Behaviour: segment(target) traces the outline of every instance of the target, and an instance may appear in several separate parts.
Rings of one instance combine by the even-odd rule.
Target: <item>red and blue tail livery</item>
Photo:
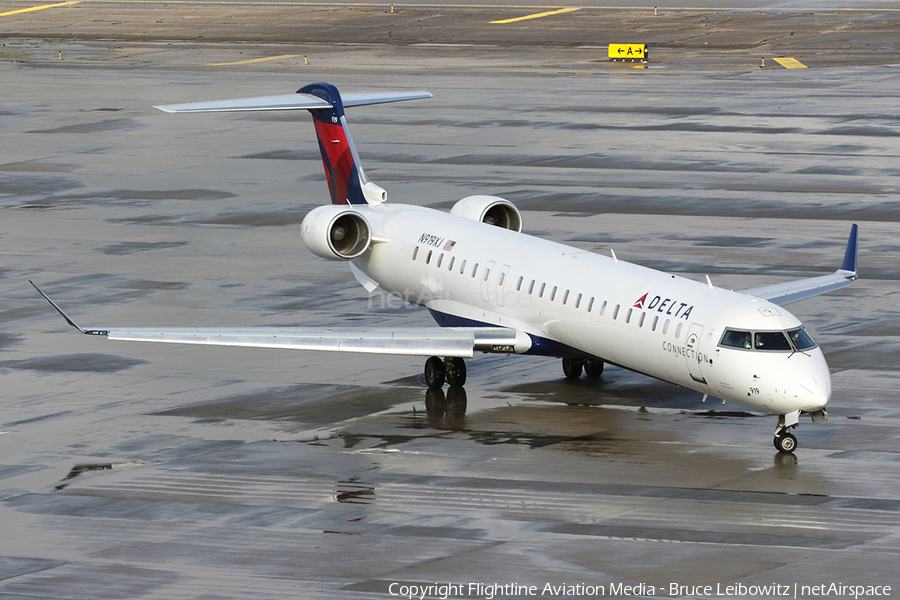
[[[333,204],[371,204],[383,202],[386,198],[386,192],[379,188],[373,191],[371,201],[366,197],[363,186],[370,183],[362,168],[348,128],[340,95],[336,87],[326,83],[314,83],[301,88],[297,93],[319,97],[329,104],[330,108],[309,111],[312,115],[329,190]]]

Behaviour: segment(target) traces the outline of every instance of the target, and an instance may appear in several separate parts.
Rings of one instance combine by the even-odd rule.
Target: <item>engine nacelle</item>
[[[523,220],[521,214],[515,205],[505,199],[494,196],[476,195],[461,199],[451,209],[450,213],[457,216],[515,231],[521,233]]]
[[[306,215],[301,224],[301,237],[314,255],[333,260],[349,260],[360,256],[370,247],[372,237],[370,225],[363,215],[344,205],[326,205],[315,209]]]

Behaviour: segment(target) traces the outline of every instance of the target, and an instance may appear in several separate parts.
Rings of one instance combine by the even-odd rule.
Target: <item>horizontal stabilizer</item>
[[[766,300],[778,305],[784,305],[811,297],[830,292],[851,285],[858,277],[858,226],[853,223],[841,267],[832,274],[823,276],[799,280],[775,285],[742,290],[743,294]]]
[[[379,104],[418,99],[425,99],[433,97],[432,93],[425,91],[407,91],[405,92],[350,92],[342,94],[342,102],[345,108],[350,107]]]
[[[292,94],[179,104],[154,106],[159,110],[169,113],[254,111],[303,110],[326,110],[332,108],[331,104],[315,95],[302,93]],[[362,92],[342,94],[343,107],[349,107],[377,104],[433,97],[431,93],[424,91],[409,91],[407,92]]]

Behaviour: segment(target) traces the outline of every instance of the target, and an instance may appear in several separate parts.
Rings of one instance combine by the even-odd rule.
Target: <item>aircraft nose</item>
[[[799,370],[797,379],[801,392],[801,410],[808,412],[814,412],[825,407],[830,399],[831,395],[831,380],[828,366],[820,350],[816,348],[814,353],[809,357],[813,360],[808,364],[803,365]]]

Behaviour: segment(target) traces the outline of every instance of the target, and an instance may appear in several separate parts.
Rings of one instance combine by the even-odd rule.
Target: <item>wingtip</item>
[[[70,325],[82,333],[92,335],[108,335],[108,330],[85,329],[80,326],[70,317],[45,293],[30,279],[28,281],[38,292],[59,314]]]
[[[34,281],[29,279],[28,281],[34,288],[38,293],[53,304],[50,300],[48,296],[34,283]]]

